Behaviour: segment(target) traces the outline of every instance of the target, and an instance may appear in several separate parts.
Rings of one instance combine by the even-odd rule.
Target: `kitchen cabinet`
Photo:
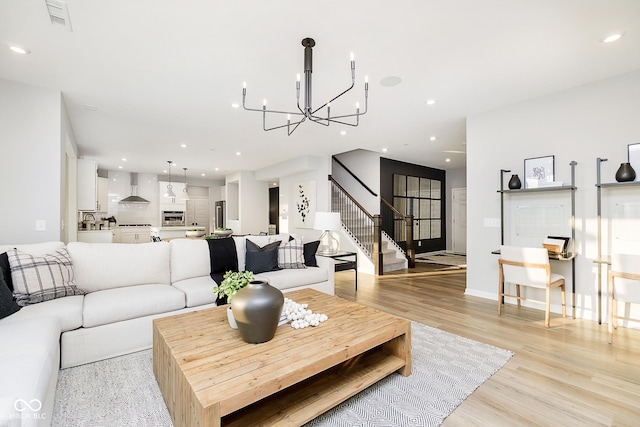
[[[97,162],[92,160],[77,159],[77,174],[76,178],[77,186],[77,210],[81,211],[96,212],[108,212],[108,178],[99,178],[97,174]]]
[[[98,177],[97,180],[97,212],[108,212],[108,178]]]
[[[127,227],[124,229],[120,228],[116,230],[115,237],[115,243],[147,243],[151,241],[151,233],[149,227]]]
[[[92,160],[78,159],[77,162],[77,174],[76,178],[77,186],[77,210],[82,211],[89,211],[93,212],[97,210],[97,162]]]
[[[204,226],[208,235],[209,221],[209,199],[197,199],[193,198],[186,201],[186,225],[197,226]]]

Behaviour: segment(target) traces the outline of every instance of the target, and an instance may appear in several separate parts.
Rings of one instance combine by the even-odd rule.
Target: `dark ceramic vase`
[[[231,303],[232,311],[242,337],[245,342],[250,343],[260,343],[269,341],[274,337],[281,315],[284,302],[284,298],[282,292],[263,280],[254,280],[236,293]]]
[[[628,163],[622,163],[616,173],[615,178],[617,182],[625,182],[634,181],[636,177],[636,173],[632,166]]]
[[[515,175],[514,173],[508,183],[508,188],[513,190],[514,189],[520,189],[522,185],[521,181],[516,173]]]

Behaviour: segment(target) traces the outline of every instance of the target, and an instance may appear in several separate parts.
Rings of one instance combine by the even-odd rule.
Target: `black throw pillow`
[[[12,281],[10,265],[8,260],[8,256],[7,252],[3,252],[0,256],[0,269],[4,276],[6,284],[11,292],[13,292],[13,285]]]
[[[304,258],[304,262],[307,267],[318,267],[316,257],[315,255],[319,246],[320,242],[319,240],[315,241],[309,242],[303,245]]]
[[[0,270],[0,319],[8,316],[20,310],[22,308],[14,301],[12,293],[9,289],[4,277],[2,270]]]
[[[256,274],[269,271],[279,270],[278,263],[278,248],[281,242],[282,241],[276,241],[268,244],[263,247],[260,246],[248,239],[246,241],[246,252],[245,271],[250,271]]]
[[[209,243],[211,276],[214,281],[219,285],[223,279],[223,275],[228,271],[238,271],[238,265],[236,245],[234,240],[231,236],[226,238],[207,239],[208,245]]]

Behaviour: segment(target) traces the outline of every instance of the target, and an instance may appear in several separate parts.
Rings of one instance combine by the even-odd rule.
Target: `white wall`
[[[246,171],[241,171],[228,175],[225,180],[225,184],[227,191],[226,203],[227,217],[227,227],[233,229],[235,234],[257,234],[268,231],[269,217],[269,206],[268,183],[255,180],[254,172]],[[238,219],[234,220],[228,213],[237,204],[238,213]],[[236,184],[238,186],[237,203],[232,196],[231,191]]]
[[[467,192],[468,214],[467,293],[496,300],[498,275],[497,256],[490,253],[500,245],[500,232],[498,228],[483,227],[484,218],[500,218],[499,169],[508,169],[523,176],[523,159],[555,154],[556,166],[556,179],[569,183],[570,177],[569,161],[576,160],[576,249],[578,256],[576,264],[577,317],[596,319],[596,267],[593,261],[597,254],[596,219],[596,157],[604,157],[610,160],[603,164],[602,182],[613,182],[617,167],[627,158],[627,144],[640,142],[640,72],[634,72],[471,117],[467,121]],[[553,263],[552,268],[571,278],[570,263]],[[559,312],[559,293],[553,296],[554,311]],[[602,313],[606,312],[606,298]],[[602,287],[606,291],[606,280]]]
[[[65,237],[61,226],[63,218],[62,193],[64,184],[62,178],[65,174],[63,153],[66,145],[61,142],[61,135],[70,133],[70,128],[61,128],[61,110],[63,106],[60,92],[57,91],[0,79],[0,137],[4,162],[0,170],[0,182],[2,182],[2,197],[0,203],[0,243],[11,244],[61,240]],[[36,220],[44,220],[47,228],[43,231],[35,231]]]
[[[380,154],[372,151],[359,149],[336,155],[337,158],[378,196],[374,196],[369,192],[338,164],[332,168],[332,177],[350,194],[372,215],[380,214]]]
[[[328,176],[331,173],[330,168],[330,156],[326,157],[321,157],[305,158],[305,163],[309,165],[309,169],[303,172],[296,171],[290,174],[283,170],[283,175],[279,179],[280,210],[279,214],[280,222],[279,226],[282,233],[288,233],[303,237],[305,242],[316,240],[320,237],[321,231],[310,228],[295,228],[295,206],[297,191],[297,185],[304,182],[315,181],[316,185],[316,211],[325,212],[329,211],[330,205],[330,196]]]

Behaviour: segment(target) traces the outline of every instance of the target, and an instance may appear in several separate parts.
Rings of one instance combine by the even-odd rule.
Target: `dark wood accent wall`
[[[441,237],[437,239],[433,239],[419,240],[417,236],[414,236],[415,246],[416,253],[444,250],[446,249],[446,221],[449,219],[446,211],[446,171],[439,169],[384,158],[380,158],[380,195],[392,204],[393,202],[393,175],[396,174],[408,175],[438,180],[442,182],[441,193],[442,191],[442,198],[441,207],[442,211],[441,232]],[[393,222],[384,220],[382,229],[393,238]]]

